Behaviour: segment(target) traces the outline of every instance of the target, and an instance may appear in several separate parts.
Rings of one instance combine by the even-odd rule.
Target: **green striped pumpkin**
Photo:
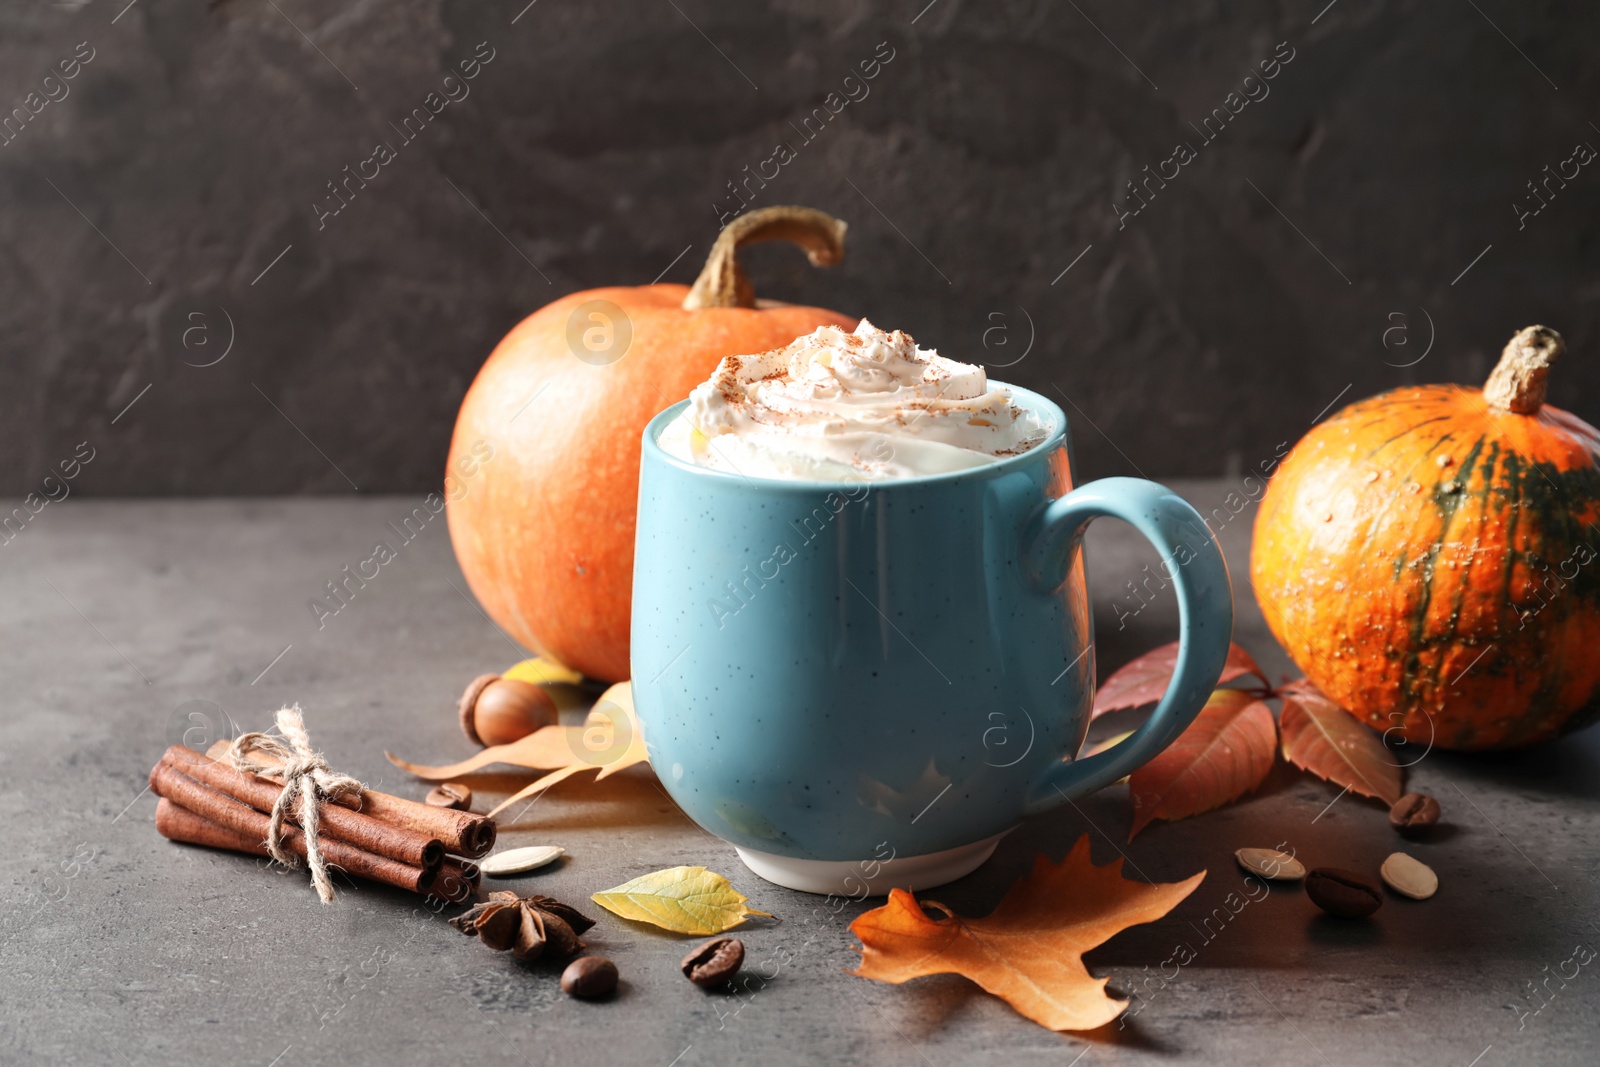
[[[1547,369],[1565,350],[1558,333],[1534,326],[1515,335],[1483,390],[1453,385],[1407,387],[1353,404],[1313,429],[1285,459],[1270,483],[1257,517],[1251,567],[1255,590],[1271,630],[1313,683],[1356,716],[1392,738],[1455,749],[1498,749],[1535,743],[1588,724],[1600,713],[1600,431],[1544,401]]]

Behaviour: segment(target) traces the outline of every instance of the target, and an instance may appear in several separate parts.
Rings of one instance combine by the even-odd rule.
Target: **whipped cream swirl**
[[[1049,434],[1034,413],[1016,404],[1006,387],[990,383],[982,367],[959,362],[921,348],[903,331],[884,332],[863,319],[852,334],[829,325],[771,352],[723,358],[710,379],[693,390],[687,409],[662,432],[659,443],[664,450],[692,463],[748,476],[800,480],[881,480],[947,472],[985,465],[1029,449]]]

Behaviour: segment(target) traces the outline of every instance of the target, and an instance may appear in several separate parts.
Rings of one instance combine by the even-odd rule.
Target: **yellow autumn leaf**
[[[536,656],[521,661],[500,674],[502,678],[527,682],[534,684],[561,684],[576,685],[582,682],[584,676],[550,659]]]
[[[610,890],[593,894],[591,900],[620,917],[649,923],[674,932],[703,936],[717,934],[737,926],[750,916],[773,918],[770,914],[746,907],[747,898],[734,889],[726,878],[701,866],[682,866],[646,874]]]

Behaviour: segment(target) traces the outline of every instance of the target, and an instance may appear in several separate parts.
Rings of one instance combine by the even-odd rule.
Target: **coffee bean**
[[[703,988],[711,988],[722,985],[734,976],[742,966],[745,948],[739,940],[725,937],[711,940],[699,946],[684,958],[680,966],[684,974],[690,981]]]
[[[1289,854],[1277,850],[1261,848],[1240,848],[1235,854],[1237,862],[1245,870],[1266,879],[1292,881],[1305,877],[1306,870],[1302,863]]]
[[[1385,884],[1396,893],[1417,900],[1429,899],[1438,889],[1438,878],[1434,871],[1426,865],[1406,854],[1397,852],[1390,855],[1381,866],[1380,873]]]
[[[470,806],[472,795],[470,788],[460,783],[445,783],[432,788],[425,798],[425,803],[438,807],[459,810],[467,810]]]
[[[571,996],[590,998],[604,996],[614,991],[618,982],[618,970],[613,962],[602,957],[586,956],[577,959],[567,966],[561,977],[561,989]]]
[[[1305,883],[1306,895],[1328,914],[1348,918],[1359,918],[1369,916],[1381,906],[1383,899],[1380,889],[1371,880],[1356,872],[1335,868],[1315,868],[1308,873]]]
[[[1394,828],[1403,832],[1415,832],[1424,831],[1438,823],[1441,816],[1441,810],[1437,801],[1429,795],[1418,793],[1409,793],[1398,799],[1390,809],[1389,820]]]

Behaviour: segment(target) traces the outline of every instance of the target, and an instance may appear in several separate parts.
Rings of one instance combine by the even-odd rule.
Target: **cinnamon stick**
[[[363,790],[359,810],[375,818],[435,836],[442,841],[447,852],[474,859],[487,855],[495,844],[497,832],[495,821],[484,816],[458,810],[441,808],[372,790]]]
[[[208,820],[166,798],[159,798],[156,814],[156,825],[159,833],[170,840],[264,857],[271,855],[264,842]],[[472,899],[476,892],[479,880],[475,864],[456,857],[448,857],[421,892],[455,903],[463,903]]]
[[[472,899],[476,893],[481,876],[476,863],[456,857],[447,857],[427,888],[428,894],[455,903],[462,903]]]
[[[493,848],[496,838],[496,826],[492,819],[467,812],[436,807],[368,789],[363,791],[360,799],[345,797],[334,802],[341,806],[355,810],[398,827],[438,838],[447,852],[471,858],[481,858]],[[216,761],[226,763],[231,742],[219,739],[206,754]],[[258,752],[254,756],[267,763],[266,754]]]
[[[209,821],[164,797],[159,799],[156,811],[156,826],[159,833],[170,840],[266,857],[270,854],[263,841]]]
[[[321,830],[326,836],[344,841],[365,850],[412,866],[437,869],[446,854],[442,842],[438,839],[335,804],[323,804],[320,812]],[[195,779],[264,813],[270,814],[282,791],[281,784],[240,771],[176,743],[167,750],[162,761]],[[291,816],[298,820],[298,804]]]
[[[239,846],[239,836],[260,843],[267,839],[271,819],[245,803],[205,785],[165,761],[154,768],[150,776],[151,789],[162,798],[229,833],[221,836],[209,831],[211,839],[173,836],[186,831],[197,836],[203,831],[169,811],[167,822],[173,833],[161,830],[168,838],[241,851],[255,852],[256,848]],[[438,869],[404,864],[321,834],[319,842],[326,861],[347,873],[416,892],[426,892]],[[286,850],[302,857],[306,856],[306,837],[301,829],[286,825],[281,839]]]

